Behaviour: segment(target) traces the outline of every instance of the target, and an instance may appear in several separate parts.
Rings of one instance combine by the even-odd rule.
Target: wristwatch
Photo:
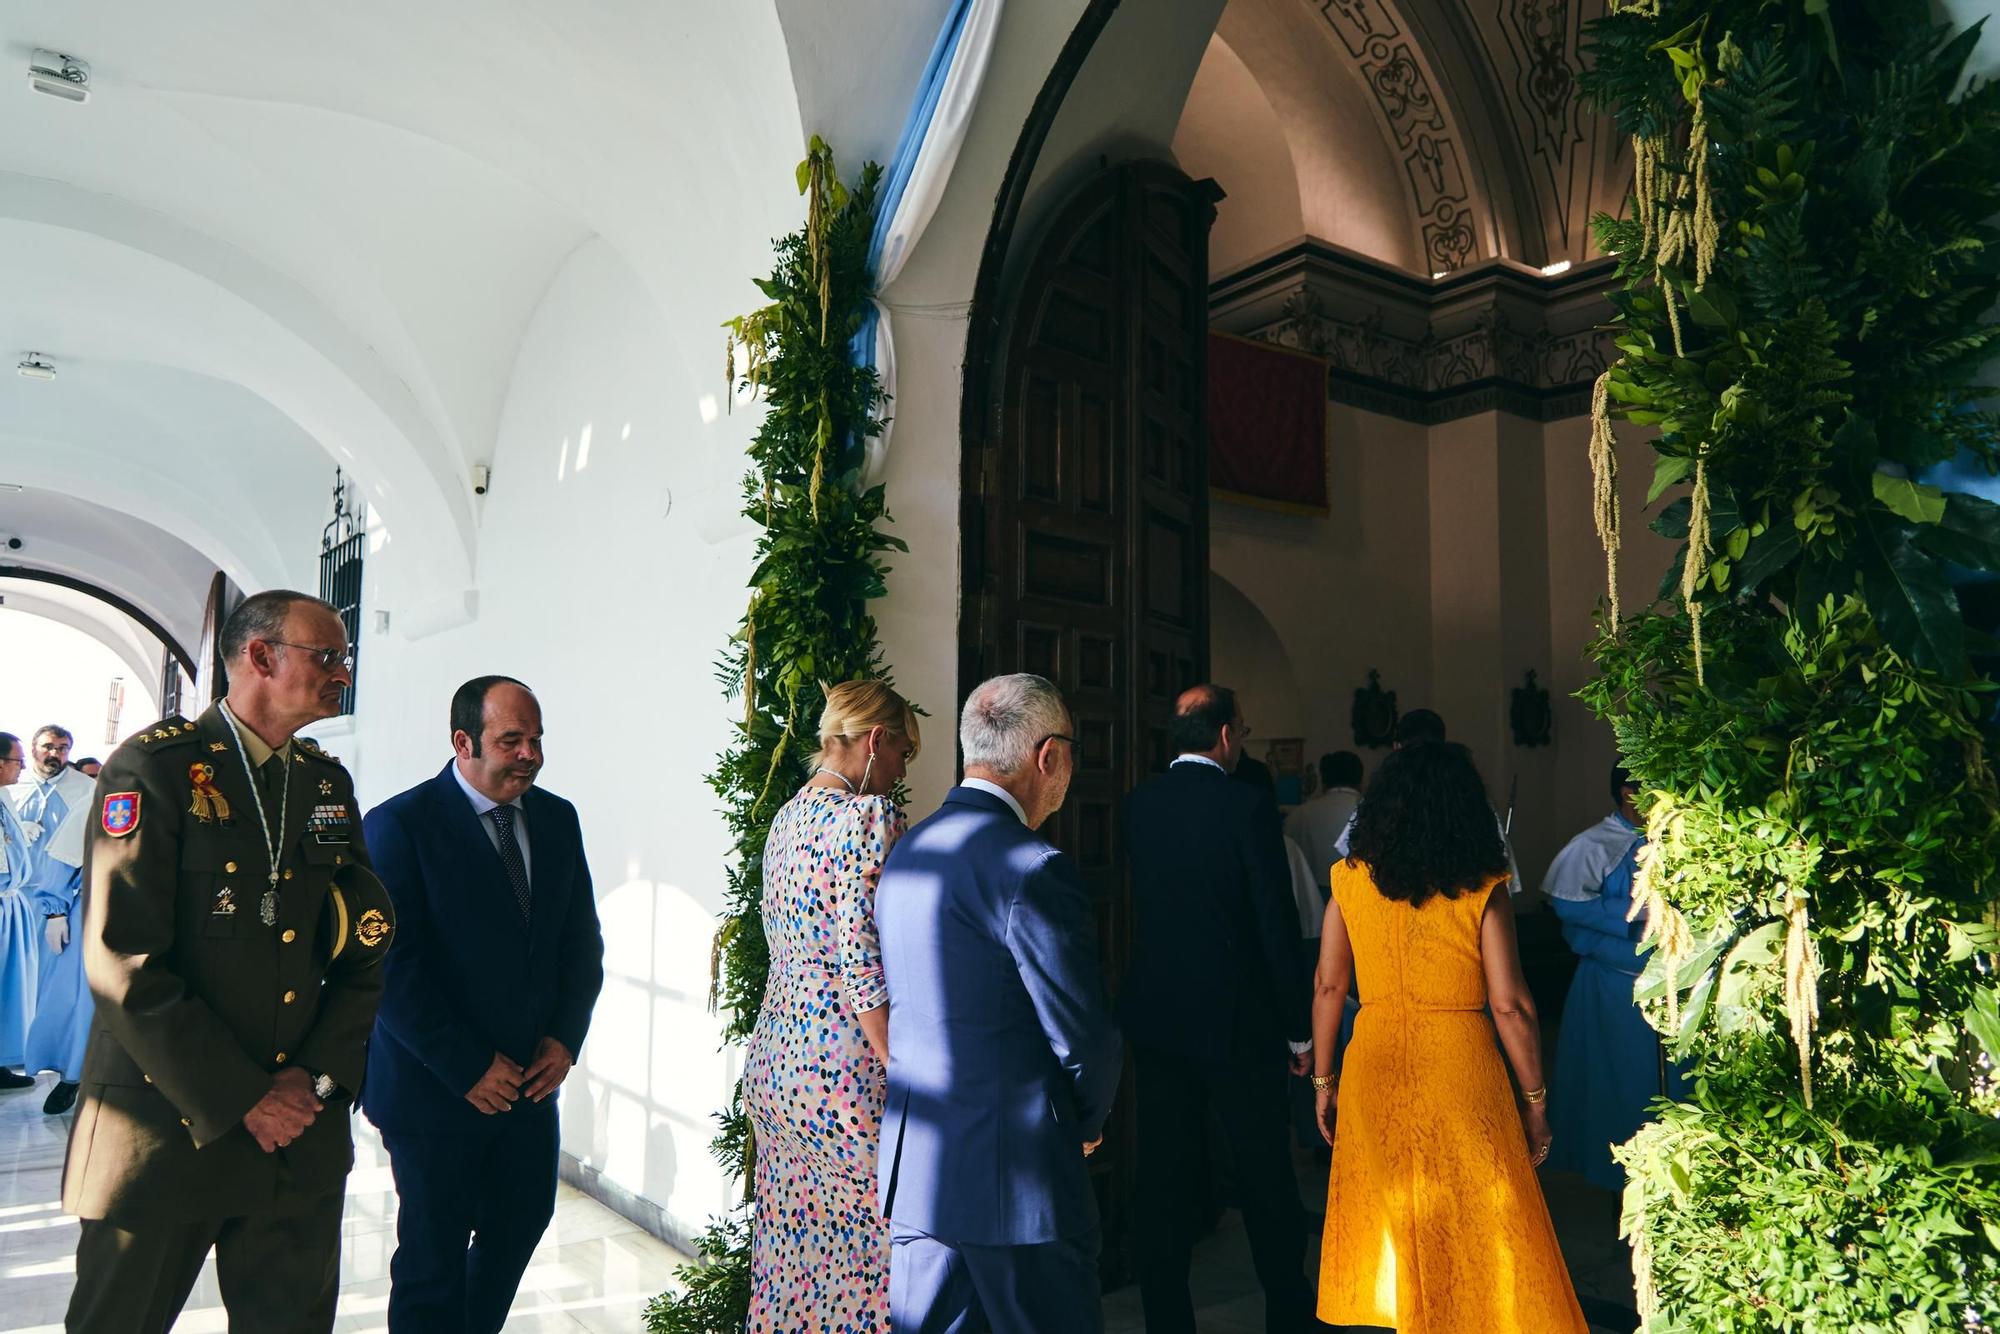
[[[314,1077],[312,1088],[315,1096],[323,1102],[330,1100],[339,1086],[330,1074],[320,1073]]]

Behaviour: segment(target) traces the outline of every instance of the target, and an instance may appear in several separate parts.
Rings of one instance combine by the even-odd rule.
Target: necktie
[[[524,920],[530,916],[531,894],[527,872],[514,830],[515,811],[509,806],[497,806],[489,812],[499,836],[499,853]]]
[[[280,754],[274,754],[258,769],[258,781],[259,797],[271,828],[276,831],[285,813],[281,809],[283,802],[284,757]]]

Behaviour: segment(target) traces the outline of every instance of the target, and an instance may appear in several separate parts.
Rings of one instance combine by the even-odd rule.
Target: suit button
[[[292,943],[296,938],[296,930],[288,929],[282,933],[281,939],[283,943]]]
[[[237,871],[238,867],[237,863],[233,860],[225,862],[224,871],[228,873],[233,873]]]
[[[336,865],[344,865],[344,855],[340,854],[336,854],[334,860]]]
[[[149,1085],[154,1082],[150,1076],[151,1075],[142,1075],[143,1082]]]
[[[191,1121],[187,1118],[180,1118],[180,1124],[185,1128],[191,1128]]]
[[[290,1004],[295,1001],[297,994],[295,990],[288,990],[283,994],[282,1001],[286,1004]]]
[[[290,881],[293,877],[293,870],[290,868],[286,868],[283,873],[283,879]]]
[[[287,1059],[287,1054],[281,1051],[275,1054],[275,1062],[282,1065]]]

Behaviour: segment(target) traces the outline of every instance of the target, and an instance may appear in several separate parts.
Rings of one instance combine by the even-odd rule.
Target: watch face
[[[322,1074],[316,1078],[314,1085],[315,1093],[319,1098],[324,1099],[331,1096],[336,1086],[331,1076]]]

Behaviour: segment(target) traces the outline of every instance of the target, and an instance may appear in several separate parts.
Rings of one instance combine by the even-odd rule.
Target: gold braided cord
[[[1787,934],[1785,944],[1785,1006],[1792,1038],[1798,1052],[1804,1104],[1809,1111],[1813,1103],[1810,1051],[1812,1038],[1820,1012],[1817,989],[1820,961],[1817,949],[1810,937],[1807,900],[1797,887],[1788,887],[1786,893]]]
[[[1690,619],[1693,660],[1697,684],[1705,686],[1704,659],[1700,602],[1697,597],[1698,586],[1712,554],[1710,527],[1710,501],[1705,457],[1697,457],[1691,502],[1688,537],[1681,582],[1682,597]]]
[[[1609,416],[1609,385],[1612,372],[1608,368],[1596,381],[1592,395],[1589,455],[1593,486],[1593,510],[1597,531],[1606,556],[1606,571],[1610,618],[1614,634],[1622,619],[1618,583],[1618,558],[1621,546],[1621,512],[1617,490],[1618,472],[1615,437]]]

